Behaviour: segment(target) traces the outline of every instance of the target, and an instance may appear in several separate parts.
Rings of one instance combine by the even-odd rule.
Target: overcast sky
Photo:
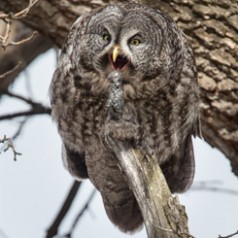
[[[65,196],[73,181],[71,177],[63,167],[61,160],[61,142],[54,123],[49,116],[37,116],[30,119],[19,137],[15,142],[16,149],[23,154],[14,163],[11,151],[0,154],[0,238],[43,238],[46,230],[55,216]],[[233,195],[222,192],[198,191],[192,188],[184,194],[179,196],[181,203],[185,205],[189,220],[190,233],[197,238],[217,238],[220,234],[224,236],[232,233],[238,230],[238,195]],[[206,182],[218,188],[232,189],[238,191],[238,179],[232,174],[230,164],[219,151],[213,149],[203,141],[197,138],[194,142],[196,161],[196,172],[194,185],[201,181]],[[12,89],[16,93],[23,95],[29,95],[29,84],[34,100],[48,104],[48,89],[55,66],[55,54],[52,50],[34,61],[27,73],[21,75]],[[146,234],[144,229],[132,236],[121,233],[106,217],[100,195],[98,192],[90,206],[75,230],[74,237],[91,238],[95,237],[118,238],[134,237],[139,238],[146,238]],[[74,217],[87,199],[94,187],[87,181],[80,190],[71,210],[64,223],[60,233],[67,232]],[[24,104],[12,99],[4,98],[0,103],[0,115],[29,108]],[[0,137],[13,135],[21,119],[13,121],[6,121],[0,124]]]

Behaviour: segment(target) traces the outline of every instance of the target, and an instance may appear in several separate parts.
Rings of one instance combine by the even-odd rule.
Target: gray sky
[[[0,154],[0,229],[6,233],[8,238],[44,238],[44,233],[54,217],[64,199],[66,192],[70,187],[73,180],[63,167],[61,160],[61,143],[55,125],[48,116],[38,116],[31,119],[20,136],[15,143],[17,150],[24,154],[14,163],[11,151]],[[185,205],[189,220],[190,233],[197,238],[217,238],[219,234],[225,236],[238,230],[238,196],[215,192],[199,191],[191,189],[184,194],[179,196],[181,203]],[[212,148],[203,141],[196,139],[195,144],[196,167],[195,184],[200,181],[219,181],[211,185],[221,188],[232,189],[238,191],[238,180],[231,172],[229,163],[220,152]],[[100,196],[98,192],[92,203],[75,230],[74,237],[91,238],[95,237],[122,238],[130,237],[145,238],[146,234],[144,229],[132,236],[124,234],[112,225],[105,214]],[[48,89],[55,66],[55,55],[54,51],[49,51],[34,62],[27,73],[27,77],[23,74],[11,90],[22,95],[27,95],[27,88],[30,83],[34,99],[48,104]],[[74,217],[87,199],[93,187],[88,180],[80,190],[71,210],[64,223],[61,232],[67,231]],[[15,100],[4,99],[0,103],[1,114],[26,109],[26,105]],[[0,124],[0,136],[6,135],[11,136],[15,131],[18,125],[17,121],[8,121]],[[0,238],[4,237],[0,231]]]

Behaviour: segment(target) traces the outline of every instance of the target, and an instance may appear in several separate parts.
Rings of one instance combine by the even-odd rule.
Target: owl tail
[[[88,174],[90,179],[100,193],[102,197],[105,209],[109,219],[122,231],[131,233],[137,230],[141,227],[143,223],[143,219],[138,205],[134,195],[130,189],[127,181],[120,168],[114,155],[109,151],[104,151],[100,150],[101,146],[96,153],[92,150],[91,154],[87,153],[86,160]]]
[[[108,200],[103,198],[106,211],[107,214],[109,218],[121,231],[125,232],[132,233],[142,228],[143,220],[138,204],[131,190],[130,191],[128,187],[128,191],[124,191],[124,193],[126,192],[127,193],[124,199],[122,199],[120,203],[115,204],[111,204],[106,201],[106,200]]]

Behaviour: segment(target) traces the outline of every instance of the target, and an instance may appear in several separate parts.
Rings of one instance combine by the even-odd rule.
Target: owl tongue
[[[120,55],[118,55],[115,62],[114,63],[112,59],[111,58],[111,62],[114,69],[118,70],[122,70],[127,63],[129,62],[127,58],[127,57]]]

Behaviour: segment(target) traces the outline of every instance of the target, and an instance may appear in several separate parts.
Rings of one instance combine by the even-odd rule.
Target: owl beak
[[[121,45],[115,45],[113,48],[112,53],[110,57],[111,62],[114,69],[119,70],[123,70],[128,63],[129,62],[127,57],[124,55],[120,46]]]
[[[113,63],[115,63],[119,54],[119,53],[121,50],[119,45],[115,45],[113,49],[112,56]]]

